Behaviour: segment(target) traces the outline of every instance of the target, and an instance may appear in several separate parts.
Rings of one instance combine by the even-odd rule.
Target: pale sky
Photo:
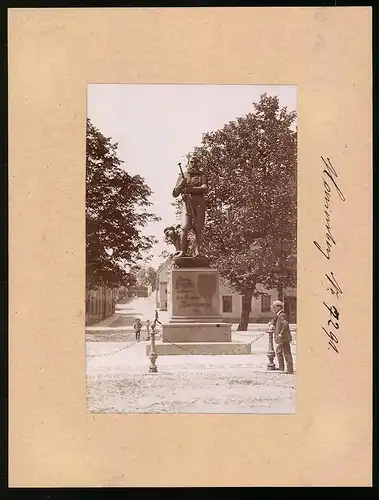
[[[90,84],[87,87],[87,113],[93,124],[104,135],[119,143],[117,156],[124,161],[123,167],[131,174],[140,174],[153,191],[151,198],[153,211],[162,218],[161,222],[150,223],[143,233],[154,235],[159,241],[151,251],[153,258],[149,264],[156,268],[161,264],[162,260],[159,256],[161,251],[168,248],[163,239],[163,229],[176,223],[175,210],[170,204],[173,200],[172,191],[179,172],[178,163],[186,164],[186,154],[192,151],[194,147],[201,144],[202,134],[221,128],[227,123],[253,110],[253,102],[258,102],[261,94],[279,97],[280,107],[287,106],[289,111],[297,110],[297,86],[225,85],[166,85]]]

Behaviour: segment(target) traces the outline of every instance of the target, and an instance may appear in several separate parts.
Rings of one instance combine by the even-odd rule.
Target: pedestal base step
[[[231,325],[226,323],[174,323],[170,324],[162,324],[162,338],[163,342],[169,341],[177,343],[184,342],[195,343],[206,342],[210,343],[213,342],[222,343],[231,341]]]
[[[173,355],[242,355],[251,354],[251,343],[246,344],[237,342],[213,342],[209,343],[203,342],[199,343],[193,342],[187,342],[183,343],[175,343],[175,345],[168,343],[156,343],[156,352],[158,356]],[[146,355],[149,356],[151,349],[151,345],[146,345]]]

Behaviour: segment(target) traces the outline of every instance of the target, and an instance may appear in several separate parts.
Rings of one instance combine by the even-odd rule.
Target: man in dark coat
[[[278,370],[284,371],[284,360],[285,360],[287,369],[286,373],[293,374],[293,361],[290,344],[292,340],[292,337],[287,319],[283,309],[283,303],[280,301],[276,301],[272,303],[271,309],[275,313],[275,317],[272,323],[275,329],[274,332],[274,340],[277,345],[276,352],[278,363]]]

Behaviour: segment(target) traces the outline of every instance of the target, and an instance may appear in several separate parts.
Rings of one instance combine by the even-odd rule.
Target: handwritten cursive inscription
[[[328,349],[332,348],[337,354],[339,352],[337,347],[338,341],[337,331],[339,328],[340,313],[336,306],[328,304],[324,300],[323,304],[329,312],[330,318],[327,323],[328,329],[322,326],[322,329],[329,338],[328,345],[329,345]],[[343,292],[334,275],[331,271],[330,275],[327,274],[325,275],[328,281],[328,290],[334,298],[338,299]]]
[[[329,158],[320,157],[323,163],[322,179],[324,191],[324,203],[323,207],[325,224],[325,243],[322,245],[315,240],[313,242],[315,246],[321,254],[327,261],[331,262],[332,251],[336,244],[336,240],[332,230],[332,195],[337,194],[340,200],[344,202],[346,199],[342,191],[337,182],[338,175]],[[327,281],[326,291],[329,292],[329,298],[322,302],[328,313],[327,325],[321,328],[328,338],[328,350],[332,349],[334,352],[339,353],[338,345],[339,341],[338,337],[340,326],[340,320],[341,314],[339,308],[336,304],[343,292],[333,272],[325,273]]]
[[[328,292],[329,290],[331,294],[336,296],[337,300],[339,298],[340,294],[342,294],[343,293],[341,288],[338,283],[335,277],[333,272],[331,272],[330,275],[326,274],[326,278],[328,279],[329,283],[328,282],[329,288],[327,288]]]
[[[323,171],[324,199],[324,206],[325,226],[326,230],[325,235],[325,244],[324,248],[316,241],[313,242],[316,247],[327,260],[330,260],[332,246],[337,244],[334,237],[333,238],[331,227],[331,210],[330,205],[331,203],[332,189],[335,189],[339,197],[342,201],[345,201],[345,197],[337,184],[336,179],[338,175],[329,158],[324,159],[322,156],[321,158],[325,166]]]

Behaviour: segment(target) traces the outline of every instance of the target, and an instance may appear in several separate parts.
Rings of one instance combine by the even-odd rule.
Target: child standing
[[[141,318],[136,318],[134,323],[133,326],[135,333],[135,337],[137,342],[141,341],[140,340],[140,336],[142,327],[142,323],[140,319]]]

